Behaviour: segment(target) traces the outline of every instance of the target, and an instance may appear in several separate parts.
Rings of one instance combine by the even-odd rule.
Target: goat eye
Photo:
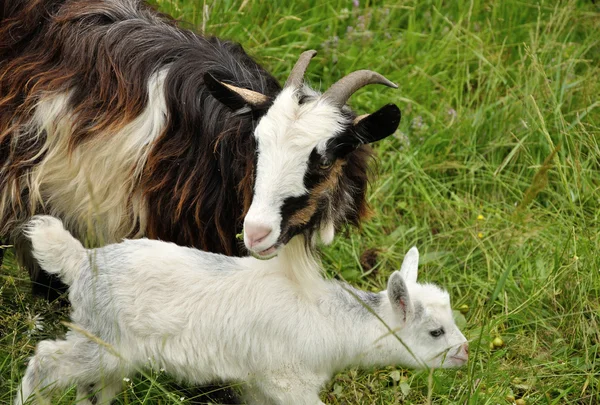
[[[331,168],[333,164],[333,162],[329,160],[324,160],[319,163],[319,168],[322,170],[327,170]]]
[[[443,328],[440,328],[429,332],[432,337],[438,337],[444,334],[445,332]]]

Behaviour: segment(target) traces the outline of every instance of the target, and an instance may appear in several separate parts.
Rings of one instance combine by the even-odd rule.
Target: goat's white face
[[[468,361],[468,344],[466,339],[454,322],[448,293],[433,284],[417,284],[417,270],[419,254],[414,246],[406,255],[401,270],[394,273],[389,279],[387,292],[390,308],[390,325],[396,332],[397,337],[412,351],[414,357],[410,356],[407,361],[404,349],[398,352],[403,353],[400,361],[404,364],[418,368],[460,367]],[[397,347],[401,345],[393,335],[385,338]]]
[[[299,104],[298,96],[293,89],[287,88],[282,91],[266,114],[257,125],[254,135],[257,143],[257,154],[253,201],[244,221],[244,242],[247,248],[256,255],[264,257],[272,256],[288,240],[279,240],[283,232],[291,227],[303,226],[310,220],[317,208],[318,200],[308,201],[309,194],[316,193],[305,180],[311,164],[315,164],[324,169],[323,180],[335,183],[340,173],[331,170],[325,173],[327,167],[334,163],[327,160],[327,141],[344,131],[349,124],[349,119],[340,113],[340,109],[322,100],[315,98],[303,104]],[[332,241],[334,230],[334,224],[322,224],[321,237],[326,244]]]
[[[364,85],[376,83],[398,87],[382,76],[372,71],[356,71],[339,80],[322,95],[303,85],[304,71],[315,51],[308,51],[303,53],[292,71],[284,89],[273,100],[265,95],[218,81],[208,73],[204,76],[205,83],[212,95],[238,113],[257,112],[262,113],[253,134],[256,145],[256,156],[254,170],[254,186],[252,202],[244,219],[244,244],[251,254],[261,258],[271,258],[295,235],[303,234],[309,243],[313,243],[317,232],[324,243],[331,243],[337,227],[348,222],[357,224],[367,212],[365,198],[368,153],[362,146],[391,135],[396,129],[400,120],[400,110],[393,104],[386,105],[374,113],[358,118],[345,104],[352,93]]]

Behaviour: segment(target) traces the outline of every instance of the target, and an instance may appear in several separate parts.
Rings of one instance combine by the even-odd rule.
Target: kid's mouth
[[[468,357],[452,356],[449,357],[454,360],[462,363],[466,363],[468,361]]]

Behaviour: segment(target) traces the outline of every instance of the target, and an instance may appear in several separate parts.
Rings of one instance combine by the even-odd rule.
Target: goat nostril
[[[255,224],[246,224],[244,230],[250,244],[250,248],[262,242],[265,238],[269,236],[273,229],[265,225]]]
[[[465,343],[463,346],[464,351],[467,356],[469,355],[469,347],[468,343]]]

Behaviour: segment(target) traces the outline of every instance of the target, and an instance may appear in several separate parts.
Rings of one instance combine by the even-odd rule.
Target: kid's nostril
[[[250,246],[248,247],[253,247],[263,241],[267,237],[269,236],[273,229],[265,225],[248,223],[245,226],[244,231],[248,240]]]
[[[466,355],[468,356],[469,354],[469,347],[468,343],[464,343],[463,345],[463,349]]]

